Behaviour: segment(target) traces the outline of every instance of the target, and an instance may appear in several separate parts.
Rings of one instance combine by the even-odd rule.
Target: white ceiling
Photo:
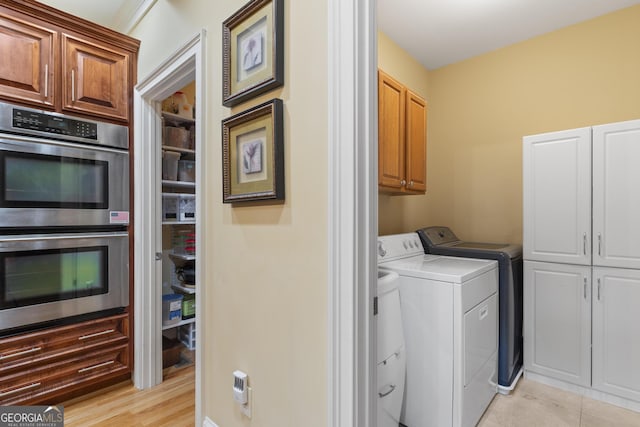
[[[616,10],[638,4],[640,0],[378,0],[378,25],[383,32],[430,70],[484,53]],[[148,6],[154,0],[40,0],[41,2],[113,29],[126,32],[134,25],[126,22],[134,12]]]
[[[378,28],[407,51],[428,69],[433,69],[484,53],[616,10],[640,3],[640,0],[378,0]]]

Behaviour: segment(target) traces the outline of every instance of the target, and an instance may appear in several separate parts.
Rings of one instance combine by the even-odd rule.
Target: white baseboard
[[[209,418],[207,417],[206,416],[203,423],[203,427],[219,427],[218,425]]]

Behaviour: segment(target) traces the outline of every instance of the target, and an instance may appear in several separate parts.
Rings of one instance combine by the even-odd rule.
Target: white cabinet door
[[[597,126],[593,127],[593,265],[604,266],[632,268],[640,268],[640,120]]]
[[[523,142],[523,245],[524,259],[542,261],[587,265],[591,265],[591,127],[524,137]]]
[[[524,362],[525,370],[587,387],[590,386],[591,360],[591,282],[591,267],[583,266],[524,261]]]
[[[593,267],[593,388],[605,392],[640,402],[640,368],[638,364],[640,360],[640,271],[623,269]]]

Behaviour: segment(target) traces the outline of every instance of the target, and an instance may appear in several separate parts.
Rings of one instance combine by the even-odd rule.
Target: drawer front
[[[7,376],[0,377],[0,405],[25,404],[32,402],[40,402],[48,396],[58,392],[62,389],[69,391],[90,385],[124,373],[129,371],[128,344],[124,344],[113,348],[105,348],[92,352],[80,354],[74,357],[46,365],[42,365],[27,371],[17,372]]]
[[[122,314],[100,319],[40,331],[7,338],[0,340],[0,377],[7,375],[14,371],[30,369],[40,364],[50,363],[60,358],[68,358],[79,352],[84,352],[106,346],[114,346],[127,343],[129,334],[128,315]]]

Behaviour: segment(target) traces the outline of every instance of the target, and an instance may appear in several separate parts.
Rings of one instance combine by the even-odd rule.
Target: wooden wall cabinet
[[[11,60],[3,60],[0,66],[0,99],[38,108],[128,123],[131,119],[132,90],[136,72],[135,68],[139,41],[56,10],[31,0],[0,1],[0,55]]]
[[[378,179],[380,192],[400,194],[424,194],[426,190],[426,164],[427,120],[426,104],[425,100],[379,69],[378,78],[379,112],[378,116],[379,126],[378,140],[379,146],[379,160]]]
[[[109,382],[122,381],[130,376],[131,368],[129,349],[129,315],[126,313],[64,326],[56,327],[0,339],[0,405],[26,405],[44,402],[58,402],[83,389],[95,390],[99,386]]]
[[[7,15],[0,9],[0,61],[0,96],[5,99],[21,103],[29,104],[43,108],[53,108],[55,101],[55,82],[53,76],[56,65],[54,54],[58,45],[58,35],[56,31],[45,27],[44,23],[34,22],[27,22],[24,17]]]

